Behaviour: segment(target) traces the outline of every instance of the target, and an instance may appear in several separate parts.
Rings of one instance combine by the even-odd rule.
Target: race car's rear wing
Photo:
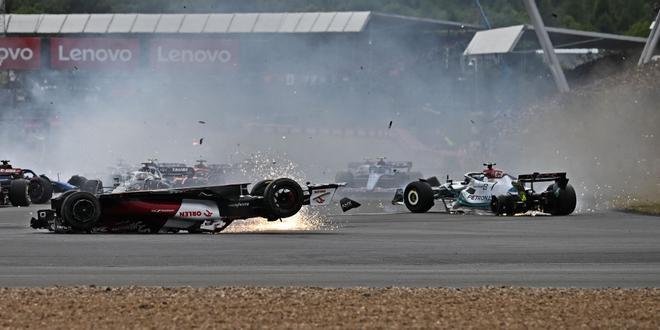
[[[547,182],[554,181],[558,183],[561,188],[565,187],[568,182],[568,179],[565,172],[547,173],[541,173],[535,172],[531,174],[523,174],[518,176],[518,180],[521,182],[528,182],[532,184],[535,182]]]
[[[194,170],[192,167],[180,166],[162,166],[162,165],[158,167],[158,169],[161,173],[162,176],[167,177],[190,177],[194,175]]]

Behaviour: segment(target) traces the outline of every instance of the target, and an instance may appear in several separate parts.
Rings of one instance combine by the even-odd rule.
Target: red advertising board
[[[41,43],[40,38],[26,37],[0,37],[0,70],[5,69],[38,69],[40,66],[40,47]]]
[[[160,69],[190,68],[211,69],[221,68],[223,69],[234,68],[238,66],[238,59],[239,45],[237,40],[229,39],[188,39],[166,38],[157,38],[151,40],[149,44],[149,62],[152,67]]]
[[[122,38],[51,38],[51,67],[55,69],[100,69],[104,68],[121,69],[129,69],[137,67],[140,61],[140,47],[138,39]]]

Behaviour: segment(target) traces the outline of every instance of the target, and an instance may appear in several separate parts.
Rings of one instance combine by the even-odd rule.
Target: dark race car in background
[[[399,188],[411,181],[422,177],[421,173],[411,171],[413,165],[411,161],[388,161],[384,158],[379,158],[375,160],[366,160],[363,162],[353,162],[348,165],[349,170],[338,172],[335,178],[336,182],[345,182],[347,188],[359,188],[368,190],[372,190],[376,188]]]
[[[336,174],[335,178],[335,182],[345,182],[346,186],[341,188],[338,192],[340,196],[358,199],[368,201],[379,201],[390,198],[397,188],[401,188],[411,181],[422,178],[422,173],[413,171],[412,170],[413,165],[411,161],[389,161],[384,158],[378,158],[374,160],[368,159],[362,162],[352,162],[348,164],[348,171],[341,171]]]
[[[577,202],[575,190],[569,183],[565,172],[524,174],[515,177],[495,168],[493,163],[486,163],[484,171],[465,173],[463,181],[448,180],[443,184],[435,177],[412,182],[403,189],[398,189],[391,203],[396,204],[404,204],[412,213],[425,213],[434,206],[436,200],[440,200],[447,211],[452,212],[460,212],[471,209],[480,209],[492,211],[496,215],[512,215],[531,212],[539,212],[554,215],[568,215],[574,212]],[[534,184],[540,182],[554,182],[541,192],[535,191]]]
[[[44,175],[38,175],[33,171],[29,169],[19,168],[14,168],[8,160],[2,160],[0,167],[0,205],[27,206],[33,203],[38,204],[42,204],[47,202],[52,198],[53,194],[67,191],[79,188],[78,187],[64,182],[53,181]]]
[[[138,169],[130,172],[115,180],[112,191],[116,193],[125,192],[160,189],[170,188],[174,185],[166,179],[161,172],[157,163],[153,160],[150,160],[141,164],[143,165]]]
[[[210,164],[205,160],[201,159],[191,168],[188,176],[182,180],[176,182],[175,187],[188,187],[223,184],[227,182],[229,174],[233,173],[235,170],[233,166],[228,164]]]
[[[31,218],[31,227],[58,232],[91,232],[134,231],[155,233],[161,231],[175,232],[181,230],[192,232],[206,231],[216,233],[222,231],[235,220],[259,217],[272,221],[293,216],[299,212],[303,205],[327,205],[331,203],[334,194],[339,184],[306,185],[304,190],[296,181],[286,178],[271,180],[265,180],[258,183],[249,192],[247,183],[216,186],[181,188],[173,188],[154,190],[99,194],[75,191],[66,193],[52,200],[50,209],[38,211],[38,218]],[[341,206],[344,211],[360,205],[350,200],[341,200]]]
[[[155,168],[157,168],[161,175],[163,180],[167,181],[171,186],[175,187],[179,187],[184,186],[184,182],[188,180],[194,176],[194,168],[188,166],[184,163],[165,162],[165,163],[158,162],[153,164]]]

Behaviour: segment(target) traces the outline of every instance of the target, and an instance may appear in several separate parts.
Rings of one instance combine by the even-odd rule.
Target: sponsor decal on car
[[[178,212],[178,214],[179,217],[198,217],[202,216],[202,212],[200,211],[182,211]]]
[[[247,202],[239,202],[235,203],[229,204],[226,206],[233,208],[245,207],[249,206],[249,203]]]
[[[467,199],[471,200],[480,201],[489,201],[491,200],[491,196],[489,195],[476,195],[472,194],[467,196]]]
[[[173,213],[177,211],[173,209],[172,209],[154,209],[150,211],[153,213]]]
[[[214,201],[206,200],[192,200],[184,199],[179,209],[176,214],[176,218],[188,220],[220,220],[220,215],[218,205]]]
[[[334,189],[313,189],[310,196],[310,205],[326,205],[330,204],[336,190]]]

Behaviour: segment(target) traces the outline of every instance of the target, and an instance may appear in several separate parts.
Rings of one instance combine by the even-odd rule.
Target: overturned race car
[[[461,212],[467,209],[480,209],[489,210],[498,215],[513,215],[527,213],[539,213],[554,215],[568,215],[574,212],[577,202],[576,194],[564,172],[552,173],[536,173],[520,175],[516,178],[494,167],[495,163],[486,163],[483,171],[466,173],[462,182],[456,182],[448,178],[446,182],[441,184],[437,178],[433,177],[409,183],[404,189],[398,189],[392,202],[396,205],[404,204],[410,212],[423,213],[431,209],[435,204],[435,200],[440,200],[448,212]],[[540,182],[554,182],[541,192],[535,191],[534,184]]]
[[[51,200],[51,209],[37,211],[38,217],[31,219],[31,227],[37,229],[46,229],[57,232],[96,232],[131,231],[156,233],[160,231],[173,232],[185,230],[191,233],[202,232],[219,233],[236,220],[260,217],[273,221],[293,216],[299,212],[303,205],[329,205],[339,184],[329,184],[313,185],[308,183],[304,190],[296,181],[286,178],[271,180],[263,180],[254,185],[249,192],[247,183],[215,186],[161,189],[157,190],[98,194],[78,191],[66,193]],[[343,211],[360,206],[357,202],[342,199],[341,204]]]

